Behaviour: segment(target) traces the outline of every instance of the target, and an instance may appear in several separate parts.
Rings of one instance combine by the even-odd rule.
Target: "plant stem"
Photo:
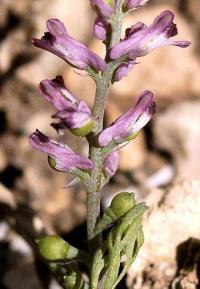
[[[95,165],[95,169],[91,173],[91,178],[89,184],[87,187],[87,229],[89,249],[92,254],[98,247],[101,243],[101,234],[94,238],[94,229],[100,215],[100,203],[101,187],[101,183],[103,164],[103,158],[101,154],[101,148],[97,147],[94,140],[96,135],[97,135],[102,131],[103,127],[103,123],[105,107],[105,101],[108,90],[111,84],[113,73],[116,68],[120,63],[116,61],[108,62],[107,68],[96,83],[96,91],[94,104],[93,109],[93,114],[97,120],[97,125],[94,134],[90,136],[89,140],[89,157]],[[122,3],[120,7],[115,13],[110,20],[111,30],[112,30],[109,43],[106,48],[107,48],[107,54],[105,60],[108,56],[109,49],[120,41],[122,26],[124,15],[121,8]]]

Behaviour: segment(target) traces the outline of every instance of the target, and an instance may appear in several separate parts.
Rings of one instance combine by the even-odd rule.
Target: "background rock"
[[[199,128],[200,118],[200,101],[186,101],[179,104],[176,104],[170,107],[165,111],[160,113],[155,117],[154,122],[154,126],[153,130],[155,135],[155,144],[159,149],[164,150],[170,153],[173,157],[175,165],[177,170],[177,174],[179,178],[188,179],[200,178],[200,165],[198,157],[197,157],[200,153],[200,132]],[[163,131],[165,132],[163,135]]]
[[[146,201],[151,207],[151,211],[144,222],[145,242],[136,261],[132,267],[128,274],[128,283],[130,288],[146,288],[168,288],[175,277],[176,271],[176,261],[177,247],[188,240],[191,236],[198,239],[200,238],[199,208],[200,202],[200,183],[199,179],[189,181],[182,181],[174,184],[169,190],[157,191],[152,192]],[[146,279],[142,278],[145,273]]]

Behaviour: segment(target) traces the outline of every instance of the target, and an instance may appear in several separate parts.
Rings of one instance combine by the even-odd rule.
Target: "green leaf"
[[[100,249],[97,249],[94,256],[91,267],[90,276],[89,289],[97,289],[98,287],[98,283],[100,276],[100,274],[102,270],[103,269],[105,264],[103,256],[103,251],[100,247]]]

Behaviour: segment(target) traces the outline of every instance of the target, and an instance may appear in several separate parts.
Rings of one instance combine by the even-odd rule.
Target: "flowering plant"
[[[96,94],[92,110],[84,100],[80,100],[69,91],[61,75],[51,80],[43,80],[40,84],[40,92],[43,97],[54,105],[56,112],[52,117],[59,122],[50,124],[60,133],[67,129],[77,136],[86,138],[89,145],[89,157],[83,156],[77,154],[65,144],[61,144],[56,142],[37,130],[30,135],[30,143],[34,148],[47,154],[50,166],[59,171],[73,174],[75,178],[82,182],[86,189],[87,201],[87,220],[88,252],[84,252],[72,246],[58,236],[46,236],[36,241],[40,255],[48,262],[50,268],[64,288],[86,288],[95,289],[99,288],[114,289],[125,274],[136,257],[144,239],[142,228],[142,217],[148,207],[143,203],[136,204],[133,193],[122,192],[116,195],[102,217],[100,213],[100,200],[102,188],[117,171],[119,158],[118,150],[134,139],[148,122],[156,111],[156,105],[153,99],[153,93],[147,90],[141,93],[137,98],[135,105],[122,115],[109,126],[103,130],[103,122],[105,106],[105,100],[109,88],[111,84],[122,79],[137,62],[138,58],[144,56],[157,48],[167,45],[175,45],[183,48],[189,46],[191,42],[185,41],[170,40],[178,33],[177,27],[173,22],[174,16],[171,11],[164,11],[156,17],[152,25],[147,26],[143,23],[139,22],[126,29],[125,37],[121,40],[121,31],[124,18],[129,11],[137,9],[148,2],[148,0],[90,0],[92,7],[97,14],[93,29],[95,36],[106,45],[106,54],[104,60],[97,55],[84,45],[70,36],[62,23],[56,19],[47,20],[47,31],[41,39],[33,39],[33,44],[58,56],[75,68],[86,71],[96,83]],[[87,266],[88,274],[88,279],[83,277],[77,265],[82,262]]]

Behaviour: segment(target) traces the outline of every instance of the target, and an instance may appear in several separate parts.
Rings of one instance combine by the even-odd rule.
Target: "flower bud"
[[[134,206],[135,206],[136,202],[135,201],[134,195],[135,194],[126,192],[122,192],[118,194],[117,194],[113,199],[111,203],[110,207],[116,216],[119,217],[123,216],[126,213]]]
[[[87,123],[84,125],[80,127],[74,128],[72,128],[70,129],[73,134],[77,136],[83,136],[81,137],[88,135],[91,131],[92,133],[93,127],[94,129],[94,124],[95,124],[94,120],[90,119],[89,119]]]
[[[49,166],[53,169],[57,171],[60,171],[56,168],[57,164],[55,159],[54,159],[48,155],[48,160]]]
[[[67,288],[71,289],[75,287],[77,279],[77,274],[74,272],[73,272],[70,274],[65,276],[64,278],[64,282],[65,288]]]
[[[113,7],[115,3],[115,0],[105,0],[103,1],[109,5],[109,6]]]
[[[77,256],[78,252],[78,250],[72,246],[60,237],[55,235],[51,235],[41,238],[36,240],[36,241],[40,255],[44,258],[50,261],[54,261],[67,258],[69,259],[74,258]]]
[[[80,276],[77,272],[70,270],[72,271],[68,272],[67,273],[64,277],[63,284],[64,282],[64,288],[71,289],[77,288],[78,289],[89,289],[88,285],[84,280],[81,275]]]
[[[93,32],[96,37],[100,40],[104,41],[106,38],[107,31],[108,27],[108,24],[106,20],[105,19],[105,18],[98,16],[95,20],[93,28]]]
[[[124,77],[128,75],[128,74],[134,65],[138,63],[137,62],[132,60],[131,62],[131,60],[126,62],[125,62],[118,66],[118,68],[114,71],[114,75],[113,80],[114,81],[118,82],[119,81]]]
[[[101,219],[98,223],[96,227],[96,232],[98,233],[102,231],[108,227],[116,221],[130,210],[136,205],[134,195],[133,193],[123,192],[115,196],[112,201],[110,206],[106,209]]]
[[[119,161],[119,153],[116,151],[111,152],[105,159],[104,162],[104,172],[106,177],[110,178],[114,176],[117,170]]]

